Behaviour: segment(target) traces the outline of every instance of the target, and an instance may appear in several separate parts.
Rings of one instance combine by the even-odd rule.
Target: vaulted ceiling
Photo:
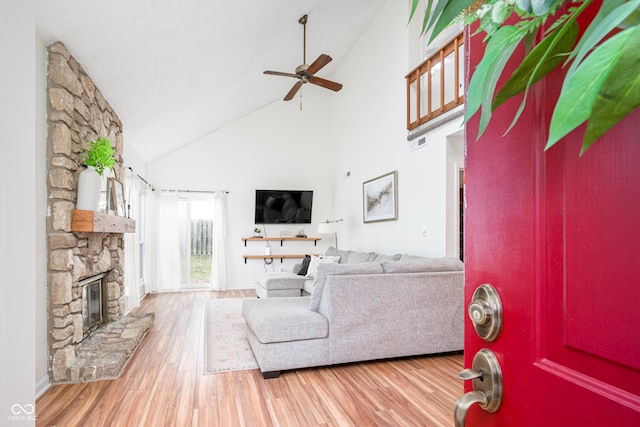
[[[297,21],[303,15],[308,13],[307,36],[307,64],[324,52],[334,60],[322,70],[322,77],[328,78],[380,8],[384,0],[246,0],[233,1],[212,0],[37,0],[37,29],[39,37],[47,44],[61,41],[91,77],[124,123],[125,141],[135,149],[144,161],[150,161],[273,102],[280,102],[296,80],[264,75],[264,69],[292,72],[302,62],[303,27]]]

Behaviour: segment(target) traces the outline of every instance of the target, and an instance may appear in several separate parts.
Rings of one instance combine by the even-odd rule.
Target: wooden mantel
[[[118,233],[134,233],[136,229],[136,225],[135,220],[128,218],[87,210],[74,210],[72,213],[72,231],[79,232],[95,232]]]

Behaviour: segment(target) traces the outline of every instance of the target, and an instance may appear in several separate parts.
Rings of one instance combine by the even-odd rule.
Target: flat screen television
[[[311,224],[312,212],[313,191],[287,190],[256,190],[255,199],[255,224]]]

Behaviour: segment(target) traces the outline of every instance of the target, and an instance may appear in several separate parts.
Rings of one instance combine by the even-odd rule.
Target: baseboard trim
[[[51,385],[50,380],[48,376],[46,376],[36,383],[35,396],[37,400],[40,397],[49,389]]]

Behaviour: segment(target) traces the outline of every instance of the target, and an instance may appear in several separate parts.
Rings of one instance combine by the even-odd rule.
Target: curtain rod
[[[218,191],[210,190],[165,190],[159,189],[158,191],[180,192],[185,193],[203,193],[212,194],[217,192]],[[145,184],[150,186],[152,191],[156,191],[156,188],[155,188],[146,180],[141,176],[134,171],[131,167],[125,167],[128,169],[137,176],[137,178],[144,182]],[[228,195],[229,191],[223,191]]]
[[[133,173],[135,174],[138,179],[139,179],[147,185],[151,186],[153,191],[153,188],[149,182],[140,175],[135,172],[131,167],[126,167],[126,169],[128,169]]]
[[[165,191],[171,192],[186,193],[203,193],[212,194],[217,192],[219,191],[211,190],[176,190],[158,189],[157,191]],[[228,194],[230,192],[228,191],[224,191],[224,193]],[[154,187],[153,191],[156,191]]]

